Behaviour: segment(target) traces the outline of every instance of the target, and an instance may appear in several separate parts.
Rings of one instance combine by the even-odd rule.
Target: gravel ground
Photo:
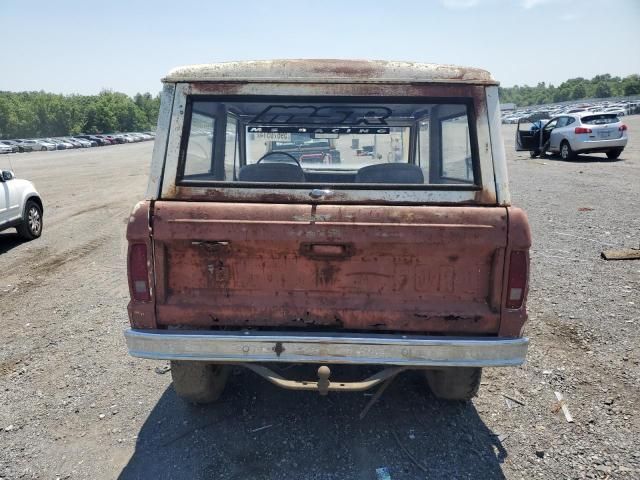
[[[363,421],[357,418],[371,394],[317,394],[280,390],[246,370],[235,370],[219,404],[205,408],[188,406],[177,399],[162,363],[129,358],[121,332],[127,325],[124,227],[131,207],[145,190],[151,143],[105,147],[78,151],[0,156],[0,167],[11,160],[17,175],[35,181],[46,203],[44,237],[31,243],[19,243],[14,232],[0,233],[0,343],[0,479],[82,479],[211,478],[222,479],[377,479],[376,469],[385,467],[393,480],[423,478],[512,478],[640,478],[640,429],[638,328],[640,324],[640,261],[607,262],[598,257],[603,248],[639,246],[640,235],[640,117],[627,117],[631,140],[620,161],[610,162],[602,155],[584,156],[573,162],[529,158],[513,151],[514,126],[504,126],[514,203],[527,209],[534,236],[528,334],[532,340],[527,364],[519,368],[485,370],[479,397],[469,404],[448,404],[432,398],[418,373],[406,373],[393,383]],[[568,424],[553,392],[561,392],[575,421]]]

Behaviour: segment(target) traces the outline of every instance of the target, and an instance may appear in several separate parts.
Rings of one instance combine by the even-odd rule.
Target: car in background
[[[112,145],[114,142],[105,135],[103,134],[96,134],[95,137],[99,138],[103,141],[105,145]]]
[[[57,150],[60,150],[71,149],[75,147],[71,144],[55,138],[46,138],[42,140],[55,144]]]
[[[142,141],[142,137],[139,136],[133,133],[125,133],[123,135],[128,142],[138,142]]]
[[[516,129],[516,151],[529,150],[533,156],[547,152],[558,153],[563,160],[570,160],[582,153],[605,153],[609,159],[617,159],[623,151],[628,141],[627,132],[627,126],[623,124],[615,113],[601,112],[583,112],[557,116],[546,123],[543,128],[535,131],[527,131]]]
[[[10,228],[16,228],[19,236],[26,240],[32,240],[41,236],[43,225],[43,204],[40,196],[32,183],[26,180],[16,178],[11,170],[0,170],[0,231]]]
[[[5,144],[1,142],[0,143],[0,154],[17,153],[17,147]]]
[[[21,144],[20,141],[14,140],[2,140],[0,143],[14,147],[17,152],[21,153],[29,151],[32,151],[32,149]]]
[[[117,135],[116,135],[109,134],[104,136],[112,142],[112,144],[121,144],[125,143],[125,141],[121,136]]]
[[[71,144],[73,148],[81,148],[82,146],[79,142],[73,139],[66,138],[62,137],[56,139],[66,143]]]
[[[80,134],[82,135],[77,135],[73,138],[80,138],[95,142],[97,146],[104,146],[110,143],[99,137],[94,135],[88,135]]]
[[[92,146],[91,142],[87,140],[83,139],[76,138],[70,137],[64,137],[63,140],[64,140],[75,145],[79,148],[88,148]]]
[[[37,139],[30,139],[26,140],[22,140],[21,143],[25,145],[30,147],[34,151],[49,151],[56,150],[57,147],[56,144],[45,140]]]
[[[620,107],[611,107],[601,110],[601,111],[606,113],[610,113],[614,114],[619,117],[621,116],[625,116],[626,112],[624,108]]]
[[[10,140],[0,140],[0,145],[3,145],[11,148],[11,153],[19,153],[24,151],[19,145],[17,142]]]
[[[66,137],[65,136],[65,140],[66,140],[73,143],[73,142],[77,142],[80,147],[81,148],[85,148],[94,147],[99,144],[95,143],[97,142],[92,142],[89,140],[85,140],[84,138]]]
[[[34,150],[32,146],[30,145],[25,144],[25,140],[20,139],[17,139],[13,140],[7,140],[3,141],[3,142],[17,145],[19,149],[19,152],[23,153],[26,152],[30,152]]]

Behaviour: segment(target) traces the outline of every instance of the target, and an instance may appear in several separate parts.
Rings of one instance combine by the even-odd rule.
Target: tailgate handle
[[[352,256],[354,249],[352,244],[322,243],[302,243],[300,249],[302,255],[312,258],[329,259],[327,258],[336,259],[343,259]]]
[[[314,199],[324,199],[324,198],[333,196],[334,192],[332,190],[326,189],[313,189],[309,194],[310,197]]]

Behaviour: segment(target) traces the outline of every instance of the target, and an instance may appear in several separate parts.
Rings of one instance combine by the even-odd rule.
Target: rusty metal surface
[[[479,112],[486,110],[485,87],[477,85],[459,84],[403,84],[399,83],[381,84],[357,83],[359,82],[333,84],[311,83],[290,84],[280,81],[271,83],[231,82],[192,83],[178,83],[176,88],[183,88],[186,95],[265,95],[310,96],[347,96],[396,97],[459,98],[472,98]]]
[[[505,260],[502,290],[502,305],[506,304],[508,278],[507,274],[512,251],[517,250],[526,251],[527,263],[529,265],[529,250],[531,246],[531,233],[527,217],[525,213],[522,209],[514,207],[507,207],[509,222],[509,244],[505,256]],[[503,337],[518,337],[522,335],[523,329],[528,317],[526,307],[528,291],[528,282],[521,308],[513,310],[502,307],[502,319],[499,332],[499,335]],[[529,266],[527,271],[531,272]]]
[[[331,381],[329,377],[331,372],[329,368],[325,366],[318,367],[318,380],[301,381],[286,379],[272,370],[262,365],[247,363],[241,365],[256,373],[275,385],[285,389],[309,391],[318,391],[321,395],[325,395],[330,391],[349,391],[354,392],[365,391],[378,385],[384,381],[392,378],[406,369],[402,367],[392,367],[384,369],[369,377],[361,381]]]
[[[203,202],[160,202],[155,203],[154,222],[155,250],[164,252],[161,260],[155,259],[156,278],[166,281],[160,288],[164,301],[156,303],[158,325],[182,325],[206,328],[234,326],[347,329],[441,333],[497,334],[501,317],[489,303],[495,288],[490,282],[502,283],[502,274],[496,271],[495,250],[506,247],[507,221],[505,208],[302,205],[274,204],[270,205]],[[308,255],[308,249],[315,244],[320,246],[321,255]],[[330,251],[345,253],[331,258]]]
[[[311,199],[310,192],[314,189],[310,186],[306,188],[283,188],[273,187],[257,188],[235,187],[231,183],[229,187],[171,186],[162,198],[167,200],[229,202],[246,203],[250,202],[263,203],[308,203],[312,201],[317,204],[403,205],[410,204],[478,205],[495,206],[496,202],[495,194],[490,187],[476,190],[469,189],[465,190],[426,189],[422,190],[387,190],[349,189],[333,190],[330,198]]]
[[[131,325],[135,328],[156,328],[155,313],[154,286],[154,272],[152,255],[147,255],[149,276],[148,282],[151,289],[151,300],[147,302],[137,301],[133,301],[133,290],[130,282],[129,289],[131,299],[128,305],[128,312]],[[146,244],[148,253],[152,251],[152,243],[150,235],[149,219],[151,206],[151,202],[147,201],[140,201],[133,209],[128,221],[126,235],[130,250],[132,244]],[[127,266],[129,271],[130,265]]]
[[[231,62],[193,65],[175,68],[168,73],[162,82],[212,82],[229,81],[264,82],[273,81],[294,83],[299,82],[324,83],[347,82],[378,83],[395,82],[409,83],[422,82],[445,82],[496,85],[489,72],[476,68],[448,65],[398,61],[362,60],[313,59],[287,59]]]

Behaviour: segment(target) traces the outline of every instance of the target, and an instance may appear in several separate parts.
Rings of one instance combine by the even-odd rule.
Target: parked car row
[[[73,136],[49,138],[27,139],[0,140],[0,154],[5,153],[19,153],[35,151],[44,151],[61,150],[77,148],[86,148],[116,144],[132,143],[151,140],[155,140],[155,132],[134,132],[130,133],[106,134],[82,134]]]
[[[596,102],[582,102],[570,104],[558,105],[550,105],[531,107],[514,111],[502,113],[502,124],[515,124],[522,119],[552,118],[561,115],[567,114],[597,112],[602,113],[614,114],[619,117],[627,115],[640,113],[640,101],[623,101],[617,102],[600,101]]]

